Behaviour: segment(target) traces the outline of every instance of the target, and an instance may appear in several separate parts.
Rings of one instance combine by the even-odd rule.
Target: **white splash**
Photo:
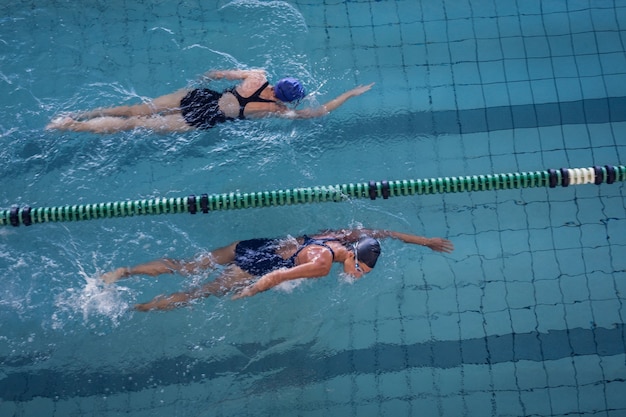
[[[339,282],[345,284],[353,284],[358,280],[354,276],[346,273],[345,272],[341,272],[338,277]]]
[[[56,297],[55,304],[58,310],[53,314],[54,328],[63,328],[66,319],[70,319],[78,315],[82,316],[83,324],[92,326],[94,321],[100,321],[104,317],[114,325],[118,325],[121,317],[128,313],[130,305],[126,294],[130,293],[130,289],[119,285],[112,285],[106,284],[100,279],[99,274],[94,277],[86,274],[84,270],[80,270],[80,274],[84,279],[84,285],[78,288],[70,288]]]
[[[301,279],[290,280],[280,284],[273,288],[275,289],[275,290],[286,293],[290,294],[297,288],[307,281],[306,277]]]

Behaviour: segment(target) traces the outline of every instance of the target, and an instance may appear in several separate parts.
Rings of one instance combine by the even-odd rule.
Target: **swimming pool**
[[[486,415],[499,416],[624,415],[626,381],[624,187],[610,185],[455,194],[235,211],[52,224],[0,229],[0,415],[32,416],[115,415],[219,416],[224,415]],[[624,52],[626,7],[615,1],[423,1],[340,1],[130,2],[117,0],[83,2],[79,9],[60,2],[17,1],[1,6],[0,131],[5,145],[0,152],[3,186],[1,208],[23,203],[34,207],[236,191],[252,191],[375,180],[482,174],[624,163],[626,123],[626,58]],[[106,289],[95,277],[112,268],[164,256],[189,257],[202,249],[249,237],[291,235],[357,224],[451,238],[457,249],[446,257],[387,241],[375,272],[353,284],[341,280],[338,270],[325,279],[235,302],[213,298],[174,312],[139,314],[128,309],[136,302],[184,288],[208,277],[137,278]],[[44,132],[43,127],[57,113],[139,100],[163,94],[194,82],[206,69],[238,66],[265,67],[273,80],[290,73],[304,80],[313,101],[322,101],[355,85],[376,82],[375,88],[323,120],[238,122],[205,132],[159,135],[141,131],[106,136]]]

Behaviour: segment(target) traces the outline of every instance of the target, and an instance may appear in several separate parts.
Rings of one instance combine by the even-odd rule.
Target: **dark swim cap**
[[[355,248],[358,259],[358,261],[363,263],[369,267],[373,269],[381,252],[380,244],[379,241],[371,237],[366,236],[359,239],[359,241],[355,244]]]
[[[274,88],[274,92],[277,98],[281,101],[286,102],[290,102],[300,100],[305,97],[306,93],[305,90],[301,84],[300,81],[294,78],[289,77],[281,79],[277,82]]]

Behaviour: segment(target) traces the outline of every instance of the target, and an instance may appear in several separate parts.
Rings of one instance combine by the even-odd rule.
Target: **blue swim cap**
[[[306,93],[305,90],[301,84],[300,81],[294,78],[289,77],[281,79],[277,82],[274,88],[274,92],[277,98],[281,101],[286,102],[290,102],[300,100],[305,97]]]

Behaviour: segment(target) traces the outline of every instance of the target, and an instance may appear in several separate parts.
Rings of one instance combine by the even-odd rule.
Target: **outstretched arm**
[[[439,252],[451,253],[454,249],[453,243],[447,239],[436,237],[432,238],[386,230],[372,230],[364,229],[366,234],[376,238],[392,238],[400,240],[406,243],[415,244],[427,247],[434,251]]]
[[[453,251],[454,247],[452,242],[446,239],[437,237],[431,238],[416,235],[381,229],[372,229],[351,229],[330,231],[324,231],[315,236],[325,236],[338,238],[346,242],[356,242],[363,236],[370,236],[379,239],[392,238],[400,240],[405,243],[414,244],[425,246],[435,251],[449,253]]]
[[[346,92],[340,95],[321,106],[313,108],[308,108],[300,110],[287,110],[281,115],[284,117],[298,119],[321,117],[333,111],[345,103],[349,99],[360,95],[370,90],[374,83],[366,85],[361,85]]]
[[[262,77],[266,78],[266,74],[265,70],[256,69],[252,70],[242,70],[237,69],[233,70],[212,70],[204,74],[205,77],[212,79],[218,79],[237,80],[244,79],[252,77]]]

